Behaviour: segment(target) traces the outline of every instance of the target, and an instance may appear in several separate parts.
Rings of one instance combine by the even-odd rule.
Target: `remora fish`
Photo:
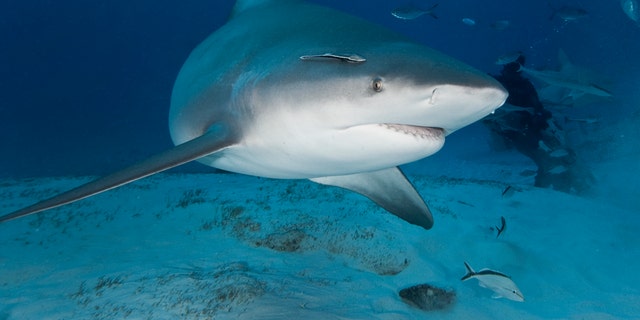
[[[426,14],[431,16],[431,17],[436,19],[438,18],[434,11],[439,4],[436,4],[428,9],[424,10],[416,7],[412,5],[409,6],[399,7],[393,10],[392,10],[391,14],[395,17],[399,19],[406,20],[412,20]]]
[[[501,298],[503,297],[515,301],[524,302],[524,297],[516,285],[511,279],[510,277],[502,273],[488,269],[483,269],[477,272],[474,271],[466,261],[464,263],[468,273],[460,279],[463,281],[473,278],[478,280],[480,286],[494,291],[492,298]]]
[[[376,25],[338,11],[300,1],[288,0],[238,0],[228,22],[195,48],[182,67],[174,85],[169,116],[169,129],[175,147],[132,166],[43,201],[0,217],[0,221],[6,221],[70,203],[194,160],[210,166],[237,173],[280,179],[309,179],[318,183],[345,188],[366,196],[385,209],[410,223],[429,229],[433,224],[432,215],[421,197],[397,166],[427,157],[443,147],[445,136],[487,115],[504,103],[507,93],[501,85],[489,76],[454,59],[421,45],[410,42],[403,37]]]

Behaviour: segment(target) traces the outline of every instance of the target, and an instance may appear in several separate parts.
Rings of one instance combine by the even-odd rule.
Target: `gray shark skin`
[[[640,26],[640,8],[637,1],[635,0],[620,0],[620,4],[624,12],[630,20],[631,20],[636,23],[637,26]]]
[[[0,217],[0,221],[6,221],[76,201],[193,160],[227,171],[270,178],[291,179],[306,179],[355,191],[369,198],[390,212],[413,224],[429,229],[433,224],[432,215],[421,197],[397,166],[424,158],[436,152],[443,146],[445,136],[487,115],[503,104],[508,94],[494,79],[460,62],[426,47],[411,42],[379,26],[334,10],[294,0],[239,0],[228,22],[194,49],[182,67],[174,86],[169,117],[170,134],[176,147],[132,166],[28,207]]]

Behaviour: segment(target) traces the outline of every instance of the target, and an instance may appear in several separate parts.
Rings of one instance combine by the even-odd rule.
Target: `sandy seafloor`
[[[0,297],[0,319],[208,319],[213,318],[274,319],[637,319],[640,314],[640,238],[638,213],[601,200],[513,183],[514,192],[501,195],[507,183],[484,179],[408,174],[435,214],[436,225],[429,231],[405,223],[357,194],[300,180],[272,180],[233,174],[161,174],[74,204],[0,225]],[[28,180],[2,180],[1,207],[3,212],[54,194],[88,180],[79,178],[43,178]],[[509,274],[525,295],[525,303],[492,298],[492,291],[479,287],[475,279],[461,283],[466,260],[477,270],[486,267]],[[405,304],[397,293],[404,287],[425,283],[456,291],[456,302],[445,310],[426,312]],[[490,171],[517,173],[528,165],[505,153],[508,166],[477,164]],[[502,215],[507,219],[507,230],[497,239],[495,228]]]

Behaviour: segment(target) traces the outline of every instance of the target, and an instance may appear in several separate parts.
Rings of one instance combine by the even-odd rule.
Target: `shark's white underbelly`
[[[341,175],[380,170],[419,160],[440,150],[444,143],[444,133],[438,129],[408,127],[383,125],[365,125],[346,129],[329,131],[297,138],[279,139],[262,135],[245,139],[239,144],[232,146],[217,154],[198,160],[204,164],[225,170],[245,174],[273,178],[298,179]]]

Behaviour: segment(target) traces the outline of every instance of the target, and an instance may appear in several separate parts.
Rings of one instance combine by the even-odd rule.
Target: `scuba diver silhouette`
[[[493,75],[505,88],[509,92],[509,96],[504,106],[500,108],[492,115],[482,121],[495,133],[502,137],[507,146],[516,148],[519,152],[533,160],[538,169],[535,179],[535,187],[551,187],[557,190],[570,193],[583,193],[588,189],[593,179],[589,171],[577,162],[576,153],[566,145],[563,131],[553,120],[551,112],[545,109],[539,99],[537,91],[529,79],[522,76],[519,68],[525,64],[525,57],[521,54],[515,61],[504,65],[500,75]]]

